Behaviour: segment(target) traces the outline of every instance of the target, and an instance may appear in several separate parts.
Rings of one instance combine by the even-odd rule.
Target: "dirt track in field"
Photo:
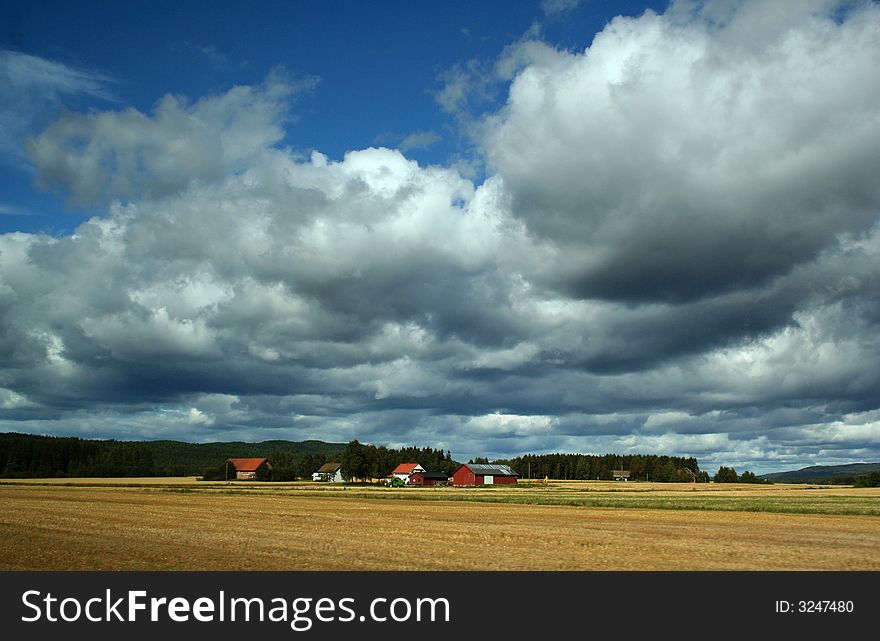
[[[377,498],[191,493],[127,487],[47,487],[1,485],[0,496],[0,569],[50,570],[692,570],[880,570],[880,518],[875,516],[667,510],[500,504],[460,501],[412,501]]]

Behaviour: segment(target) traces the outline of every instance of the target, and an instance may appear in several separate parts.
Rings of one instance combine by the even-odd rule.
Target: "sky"
[[[478,2],[256,2],[249,4],[155,1],[119,3],[27,2],[0,8],[0,431],[117,439],[241,440],[314,439],[441,447],[459,460],[549,452],[692,455],[711,473],[721,465],[762,473],[813,465],[880,461],[880,12],[878,2],[855,0],[737,0]]]

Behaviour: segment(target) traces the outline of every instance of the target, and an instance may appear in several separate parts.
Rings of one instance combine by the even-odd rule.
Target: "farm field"
[[[514,487],[460,488],[390,488],[299,483],[206,483],[188,479],[68,479],[4,481],[0,484],[0,569],[127,570],[870,570],[880,569],[880,489],[794,485],[708,485],[582,482],[523,483]]]

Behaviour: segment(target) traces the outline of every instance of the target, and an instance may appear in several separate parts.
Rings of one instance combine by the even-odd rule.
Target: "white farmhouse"
[[[407,483],[409,482],[410,476],[416,472],[425,472],[426,470],[420,465],[416,463],[404,463],[397,466],[388,477],[389,479],[398,478]]]
[[[327,463],[312,474],[313,481],[334,482],[343,482],[341,470],[341,464],[337,463]]]

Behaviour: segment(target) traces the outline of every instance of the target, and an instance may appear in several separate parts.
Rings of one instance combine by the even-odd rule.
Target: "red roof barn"
[[[388,478],[399,478],[407,483],[411,475],[415,472],[425,472],[425,469],[420,465],[416,463],[404,463],[397,466],[391,473]]]
[[[266,457],[261,458],[230,458],[226,461],[234,470],[236,475],[236,479],[243,480],[251,479],[255,478],[258,469],[265,465],[267,469],[271,470],[272,466]]]
[[[496,484],[516,484],[517,480],[518,474],[509,467],[504,465],[488,464],[462,464],[453,474],[453,483],[457,486],[489,485]]]
[[[413,485],[427,486],[444,485],[448,483],[449,475],[445,473],[437,472],[414,472],[409,478],[408,484]]]

